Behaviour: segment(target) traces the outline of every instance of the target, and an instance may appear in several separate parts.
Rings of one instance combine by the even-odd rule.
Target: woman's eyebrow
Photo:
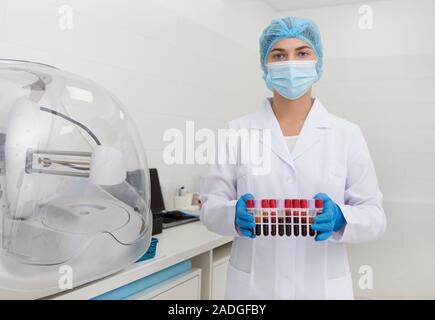
[[[309,49],[312,50],[310,46],[302,46],[295,49],[297,51],[305,49]]]
[[[286,52],[286,50],[282,48],[275,48],[271,50],[271,52],[276,51],[282,52]]]

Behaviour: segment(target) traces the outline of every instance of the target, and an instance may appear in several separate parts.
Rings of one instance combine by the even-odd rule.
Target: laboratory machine
[[[92,81],[45,64],[12,60],[0,60],[0,268],[0,299],[33,299],[55,294],[112,274],[130,265],[144,254],[150,245],[152,228],[152,216],[150,210],[149,172],[143,148],[133,122],[119,101],[103,88]]]

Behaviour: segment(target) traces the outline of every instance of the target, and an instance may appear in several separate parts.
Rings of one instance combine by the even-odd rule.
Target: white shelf
[[[231,247],[232,243],[227,243],[223,245],[215,248],[213,251],[213,264],[216,265],[220,264],[224,262],[227,262],[229,259],[231,251]]]

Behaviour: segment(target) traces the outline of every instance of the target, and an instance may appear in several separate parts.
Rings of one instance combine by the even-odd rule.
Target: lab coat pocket
[[[245,237],[239,237],[234,239],[232,246],[230,260],[230,264],[232,264],[234,268],[238,269],[241,271],[248,273],[251,271],[251,266],[253,255],[253,239]]]
[[[226,284],[225,293],[225,299],[232,300],[238,300],[251,299],[250,294],[250,282],[251,274],[247,272],[242,271],[239,269],[233,266],[231,260],[228,265]]]
[[[340,278],[348,274],[349,274],[350,270],[349,266],[347,253],[345,245],[343,243],[339,243],[327,242],[326,245],[326,253],[327,261],[326,259],[327,277],[329,279],[333,279]]]

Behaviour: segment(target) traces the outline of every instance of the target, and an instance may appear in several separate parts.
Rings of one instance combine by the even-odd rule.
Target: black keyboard
[[[163,227],[166,228],[173,226],[174,226],[188,222],[199,220],[198,217],[192,216],[176,210],[173,211],[168,211],[163,213]]]

